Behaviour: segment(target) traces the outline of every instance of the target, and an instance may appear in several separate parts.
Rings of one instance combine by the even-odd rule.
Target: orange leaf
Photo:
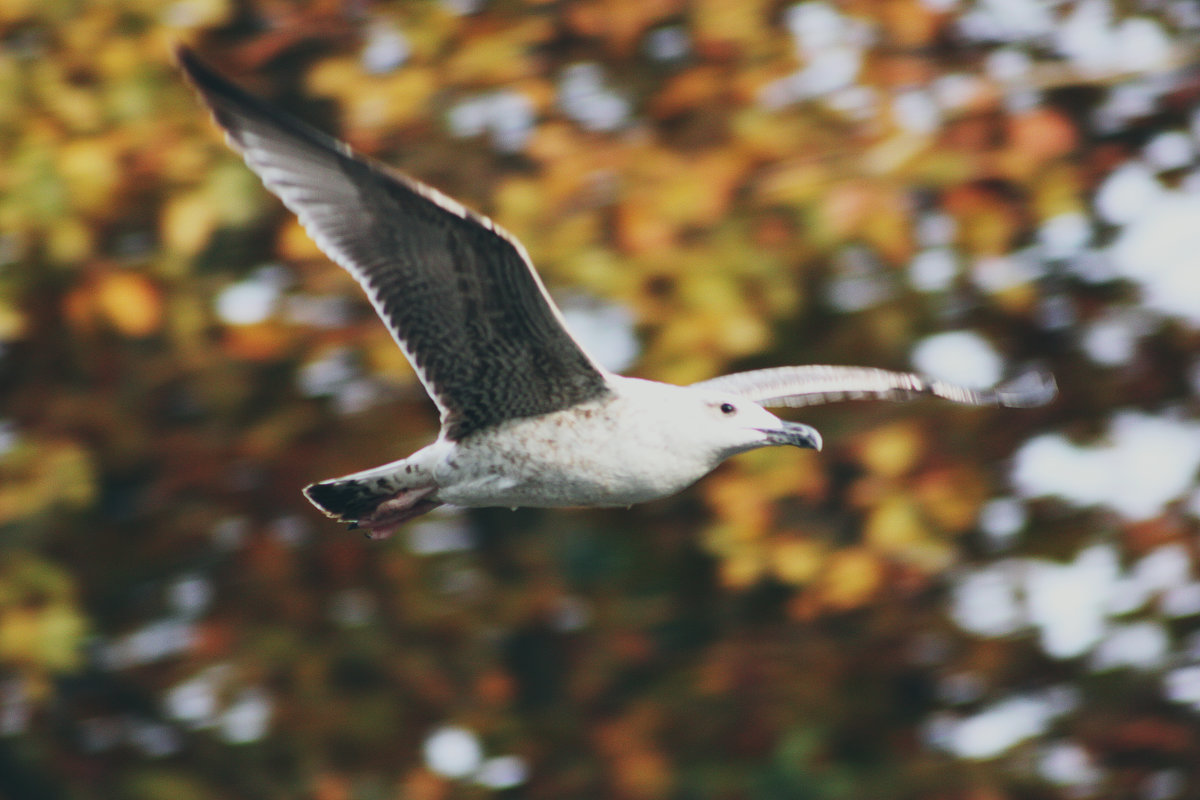
[[[99,311],[116,330],[127,337],[137,338],[147,336],[157,331],[162,325],[164,314],[162,298],[158,289],[151,281],[141,274],[125,271],[111,271],[101,277],[96,290],[96,300]]]

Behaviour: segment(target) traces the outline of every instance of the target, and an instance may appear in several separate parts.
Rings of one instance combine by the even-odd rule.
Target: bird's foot
[[[442,504],[425,498],[434,491],[433,487],[419,489],[403,491],[379,504],[369,516],[353,521],[350,525],[350,530],[362,529],[367,538],[374,540],[381,540],[390,537],[404,522],[429,512]]]

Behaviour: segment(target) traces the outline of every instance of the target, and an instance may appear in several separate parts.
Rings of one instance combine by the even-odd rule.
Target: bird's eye
[[[726,402],[720,405],[720,410],[723,414],[727,415],[731,415],[736,413],[736,407],[731,403]]]

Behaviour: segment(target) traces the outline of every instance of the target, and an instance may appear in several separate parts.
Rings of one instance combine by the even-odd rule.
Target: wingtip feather
[[[195,63],[198,60],[193,49],[187,44],[181,41],[176,41],[171,46],[172,54],[176,63],[185,69],[189,69],[188,65]]]
[[[221,76],[205,63],[190,46],[182,42],[174,43],[173,50],[174,60],[190,83],[202,94],[206,94],[215,87],[222,87],[229,82]]]
[[[1041,369],[1035,369],[1026,372],[996,388],[996,395],[1001,405],[1016,408],[1028,408],[1044,406],[1053,401],[1058,396],[1058,386],[1053,374]]]

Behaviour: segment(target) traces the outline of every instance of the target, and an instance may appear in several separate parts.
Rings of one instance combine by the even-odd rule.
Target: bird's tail
[[[371,482],[354,479],[339,478],[315,483],[304,487],[303,492],[308,500],[329,517],[345,522],[354,522],[369,514],[380,504],[394,495],[394,490],[376,488]]]
[[[434,509],[441,504],[427,498],[437,487],[423,472],[404,460],[338,478],[315,483],[303,488],[304,496],[326,515],[339,521],[350,524],[352,528],[364,527],[372,535],[385,535],[395,529],[399,523]]]

